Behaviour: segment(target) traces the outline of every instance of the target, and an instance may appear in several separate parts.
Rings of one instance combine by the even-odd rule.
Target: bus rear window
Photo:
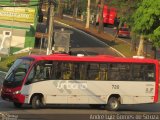
[[[133,67],[133,77],[135,81],[155,81],[155,66],[152,64],[134,64]]]

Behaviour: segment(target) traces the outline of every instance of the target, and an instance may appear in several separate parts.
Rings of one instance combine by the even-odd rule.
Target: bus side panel
[[[154,102],[158,102],[159,96],[159,84],[160,86],[159,81],[159,71],[160,73],[159,69],[159,65],[157,61],[156,68],[156,78],[155,89],[155,93]],[[159,101],[160,101],[160,100],[159,99]]]
[[[118,94],[121,98],[121,103],[124,104],[131,104],[146,103],[150,103],[154,102],[155,88],[155,82],[144,82],[136,81],[138,82],[126,81],[98,81],[92,80],[88,81],[80,80],[50,80],[46,81],[36,82],[34,83],[29,85],[25,85],[22,90],[22,94],[26,95],[25,103],[29,103],[31,96],[35,93],[39,93],[43,94],[45,102],[48,104],[106,104],[110,95]]]
[[[25,85],[22,90],[23,92],[23,94],[28,95],[27,99],[25,99],[25,103],[29,103],[31,98],[33,94],[39,93],[43,95],[44,97],[45,104],[46,103],[50,104],[53,103],[67,103],[67,93],[66,91],[61,89],[62,90],[57,89],[57,81],[51,80],[45,80],[47,81],[36,82],[29,85]]]
[[[102,104],[103,103],[107,103],[107,101],[110,96],[111,95],[118,94],[121,98],[121,103],[124,104],[130,104],[147,103],[152,103],[154,102],[154,98],[155,84],[154,82],[139,82],[141,81],[136,82],[128,81],[130,82],[124,81],[88,81],[87,84],[88,88],[86,92],[88,92],[89,102],[90,104],[94,104],[98,103]]]
[[[159,88],[158,95],[158,103],[160,103],[160,90]],[[159,84],[159,86],[160,86],[160,85]]]

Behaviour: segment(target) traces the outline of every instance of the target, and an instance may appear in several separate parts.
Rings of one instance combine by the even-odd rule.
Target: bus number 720
[[[119,89],[119,85],[112,85],[112,89]]]

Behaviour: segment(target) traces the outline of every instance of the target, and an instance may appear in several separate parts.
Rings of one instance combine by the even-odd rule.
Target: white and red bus
[[[108,56],[104,55],[90,56],[72,56],[64,54],[54,54],[50,55],[39,56],[33,55],[27,57],[23,57],[16,60],[9,70],[4,80],[1,92],[1,96],[3,100],[8,100],[13,102],[16,107],[20,107],[24,104],[31,104],[33,108],[39,108],[45,105],[50,104],[88,104],[92,107],[96,107],[103,106],[109,110],[117,110],[121,104],[131,104],[152,103],[156,103],[158,100],[158,93],[159,71],[159,66],[158,61],[153,59],[137,58],[124,58]]]

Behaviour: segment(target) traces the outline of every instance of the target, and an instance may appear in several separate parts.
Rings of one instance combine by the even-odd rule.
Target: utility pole
[[[52,47],[53,33],[53,23],[54,11],[54,7],[53,2],[49,1],[51,2],[48,4],[50,4],[49,11],[49,22],[48,35],[48,42],[47,51],[47,55],[51,54],[52,52]]]

